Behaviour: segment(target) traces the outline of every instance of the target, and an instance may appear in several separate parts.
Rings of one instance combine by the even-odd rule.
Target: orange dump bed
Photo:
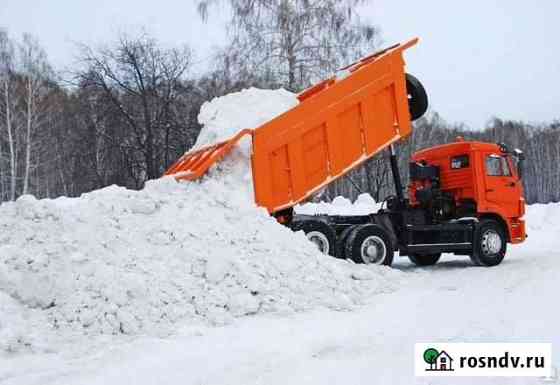
[[[225,156],[244,135],[252,135],[253,146],[252,167],[256,203],[272,213],[288,208],[307,199],[316,192],[400,139],[408,136],[411,132],[411,125],[402,52],[418,42],[414,39],[404,44],[396,45],[365,58],[345,68],[347,76],[328,79],[308,89],[298,96],[300,102],[297,106],[254,130],[243,130],[229,140],[184,154],[165,174],[172,175],[179,180],[193,180],[199,178],[216,162]]]

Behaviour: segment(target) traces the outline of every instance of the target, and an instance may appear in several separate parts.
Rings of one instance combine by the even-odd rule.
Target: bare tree
[[[278,83],[293,91],[298,91],[331,74],[339,68],[372,51],[378,42],[378,30],[372,25],[361,23],[353,7],[362,1],[350,0],[343,1],[321,0],[229,0],[232,11],[232,17],[229,28],[231,41],[223,52],[228,57],[227,64],[234,67],[237,74],[245,74],[267,80],[270,83]],[[203,17],[207,17],[210,6],[219,2],[218,0],[204,0],[199,2],[199,9]]]
[[[36,38],[28,34],[24,34],[21,44],[19,46],[21,66],[20,72],[24,85],[24,91],[22,97],[25,105],[23,113],[25,117],[25,150],[23,184],[23,194],[29,193],[29,183],[32,166],[33,137],[35,132],[41,124],[47,113],[46,101],[48,92],[48,83],[52,77],[52,71],[47,61],[45,52],[40,46]]]
[[[82,47],[81,60],[85,68],[77,73],[77,78],[82,85],[96,88],[103,91],[104,95],[116,109],[129,135],[124,135],[124,142],[119,144],[128,164],[129,171],[139,185],[147,179],[159,177],[163,165],[162,161],[169,149],[169,144],[166,140],[172,130],[177,129],[177,123],[172,118],[172,107],[179,95],[178,89],[189,67],[191,60],[191,53],[188,47],[167,49],[160,48],[156,40],[145,34],[138,37],[121,36],[113,46],[96,49]]]
[[[2,105],[3,121],[7,136],[7,140],[9,151],[9,167],[10,171],[9,188],[9,199],[14,200],[16,196],[16,185],[17,169],[16,148],[14,128],[14,121],[15,101],[13,76],[14,70],[14,49],[13,44],[8,35],[5,31],[0,31],[0,74],[2,82]],[[0,161],[3,159],[0,156]]]

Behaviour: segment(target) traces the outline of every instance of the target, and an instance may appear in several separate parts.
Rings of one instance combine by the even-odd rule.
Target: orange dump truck
[[[416,38],[404,44],[398,44],[369,56],[343,69],[344,76],[329,78],[298,95],[300,104],[257,128],[243,130],[228,140],[184,154],[166,173],[180,180],[195,180],[204,175],[210,167],[226,155],[243,136],[252,135],[252,169],[256,204],[265,208],[281,222],[296,231],[303,230],[311,241],[324,253],[357,262],[391,265],[395,250],[419,265],[434,265],[444,252],[470,256],[475,264],[489,266],[498,265],[505,256],[506,244],[522,242],[525,238],[523,193],[520,180],[523,155],[520,150],[510,151],[505,145],[463,141],[426,149],[414,155],[410,163],[410,182],[406,198],[396,162],[395,144],[412,134],[412,121],[424,115],[428,105],[427,95],[420,82],[404,70],[403,51],[417,43]],[[386,199],[386,208],[374,214],[358,216],[313,216],[293,215],[293,207],[383,150],[388,150],[396,194]]]

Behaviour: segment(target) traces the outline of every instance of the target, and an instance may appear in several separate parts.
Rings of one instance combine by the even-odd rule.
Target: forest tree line
[[[63,74],[53,69],[40,42],[33,36],[12,37],[6,30],[0,30],[0,201],[14,200],[25,193],[40,197],[74,196],[112,184],[138,189],[148,180],[161,176],[168,166],[193,145],[200,130],[197,116],[202,103],[216,97],[248,87],[274,88],[283,87],[293,92],[298,92],[358,58],[379,48],[380,34],[377,28],[361,21],[354,10],[361,0],[328,1],[323,0],[206,0],[198,2],[201,18],[209,18],[219,4],[226,2],[232,12],[227,43],[209,58],[201,75],[193,71],[197,55],[188,46],[166,47],[146,32],[134,35],[119,35],[112,41],[93,46],[76,46],[76,66]],[[415,122],[415,129],[409,141],[398,146],[403,177],[407,177],[408,159],[412,151],[453,140],[458,136],[506,144],[523,149],[527,155],[524,182],[528,203],[560,201],[560,121],[540,124],[494,119],[481,131],[470,131],[459,125],[448,124],[434,112]],[[380,154],[328,188],[322,197],[329,198],[341,194],[354,199],[360,192],[368,192],[378,200],[393,193],[386,155]]]

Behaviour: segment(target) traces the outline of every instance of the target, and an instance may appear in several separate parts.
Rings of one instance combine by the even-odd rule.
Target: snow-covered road
[[[412,267],[404,258],[397,260],[395,267],[402,273],[401,286],[394,292],[376,295],[367,305],[351,312],[338,312],[323,310],[282,317],[263,315],[244,319],[225,327],[197,327],[183,330],[183,336],[169,339],[137,339],[130,342],[109,346],[94,354],[77,359],[54,354],[50,355],[17,356],[6,360],[0,369],[0,382],[7,384],[319,384],[330,383],[359,384],[472,383],[472,379],[451,379],[415,378],[413,372],[413,350],[415,342],[434,341],[477,342],[553,342],[553,364],[560,369],[560,356],[555,348],[560,346],[560,302],[557,297],[560,289],[560,241],[552,234],[533,232],[527,244],[513,247],[503,264],[494,268],[473,267],[467,259],[449,256],[435,267],[425,268]],[[540,379],[517,378],[478,378],[476,383],[542,383]]]

